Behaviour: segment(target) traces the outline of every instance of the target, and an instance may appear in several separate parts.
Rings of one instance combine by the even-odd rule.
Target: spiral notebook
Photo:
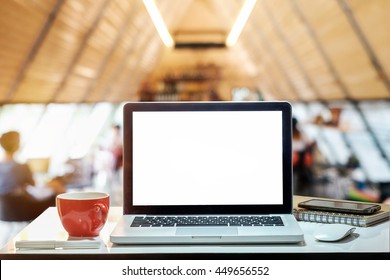
[[[331,223],[346,224],[361,227],[368,227],[387,220],[390,218],[390,205],[386,205],[382,204],[381,210],[378,211],[373,214],[369,215],[363,215],[340,213],[324,211],[310,210],[298,207],[298,203],[308,199],[304,197],[297,197],[294,200],[295,203],[293,213],[295,217],[298,221],[302,221],[322,223]]]

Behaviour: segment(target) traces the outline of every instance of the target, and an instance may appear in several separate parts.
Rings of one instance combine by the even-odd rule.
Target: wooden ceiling
[[[141,0],[0,0],[0,104],[13,103],[121,102],[139,99],[139,90],[144,81],[152,80],[178,70],[185,71],[199,65],[215,64],[222,70],[222,88],[228,100],[230,87],[243,86],[257,87],[268,100],[280,99],[294,101],[353,99],[390,99],[390,0],[258,0],[237,44],[230,48],[203,48],[169,49],[163,45]],[[157,5],[171,33],[178,41],[180,35],[193,33],[206,42],[213,36],[226,37],[245,0],[156,0]]]

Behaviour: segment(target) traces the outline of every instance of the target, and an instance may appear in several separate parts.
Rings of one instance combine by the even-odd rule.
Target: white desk
[[[135,257],[140,256],[162,255],[167,256],[177,254],[183,254],[183,257],[189,256],[196,257],[196,254],[211,254],[232,255],[239,257],[237,254],[241,254],[286,253],[340,253],[338,252],[351,253],[390,253],[390,235],[389,231],[390,223],[389,221],[368,228],[358,227],[353,235],[340,242],[332,243],[327,243],[316,241],[312,235],[313,231],[319,224],[307,222],[299,222],[305,236],[305,242],[300,244],[270,245],[220,245],[216,246],[204,245],[193,245],[189,246],[183,245],[145,246],[135,245],[120,246],[112,244],[109,239],[110,234],[122,212],[122,207],[111,207],[108,220],[105,226],[100,233],[101,245],[100,249],[65,249],[23,250],[15,250],[15,241],[19,239],[41,239],[43,240],[62,239],[66,240],[68,235],[61,225],[56,209],[57,208],[51,207],[25,228],[13,239],[8,242],[0,251],[0,259],[47,258],[89,258],[93,257],[102,258],[122,258],[131,256]]]

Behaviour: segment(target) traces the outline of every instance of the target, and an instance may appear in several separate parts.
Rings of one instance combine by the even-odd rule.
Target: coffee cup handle
[[[96,213],[101,212],[102,214],[102,220],[106,220],[108,213],[108,208],[105,204],[99,203],[95,204],[94,207],[96,207],[97,210]],[[94,226],[93,230],[94,230],[100,226],[101,226],[100,219],[99,222],[95,223]]]

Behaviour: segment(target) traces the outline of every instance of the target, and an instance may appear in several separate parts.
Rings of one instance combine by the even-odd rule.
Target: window
[[[116,121],[121,115],[119,109],[114,113],[115,106],[110,103],[98,103],[96,104],[50,104],[46,105],[40,104],[15,104],[5,105],[0,107],[0,134],[10,130],[15,130],[21,133],[21,149],[17,155],[17,159],[24,162],[32,158],[50,158],[50,167],[49,172],[56,175],[60,175],[63,170],[63,165],[68,159],[81,158],[85,157],[91,150],[94,144],[99,140],[99,136],[110,129],[113,122],[113,117]],[[0,153],[4,153],[1,149]]]

